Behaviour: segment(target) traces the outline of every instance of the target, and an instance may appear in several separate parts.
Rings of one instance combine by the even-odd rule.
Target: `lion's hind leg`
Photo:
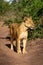
[[[11,50],[13,50],[13,40],[11,38]]]
[[[10,38],[11,42],[11,50],[13,50],[13,41],[14,39],[12,33]]]

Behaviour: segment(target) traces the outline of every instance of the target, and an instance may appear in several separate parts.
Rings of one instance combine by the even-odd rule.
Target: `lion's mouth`
[[[29,29],[33,29],[33,27],[30,27],[25,25],[26,28]]]
[[[26,28],[30,28],[29,27],[25,25]]]
[[[25,27],[28,29],[26,30],[32,29],[30,30],[34,29],[34,26],[29,26],[25,25]]]
[[[32,26],[31,29],[34,29]]]

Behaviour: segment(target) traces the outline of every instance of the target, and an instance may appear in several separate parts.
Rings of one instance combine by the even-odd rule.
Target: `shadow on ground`
[[[17,50],[16,46],[13,45],[13,48],[14,52],[17,52]],[[11,44],[6,44],[6,45],[10,50],[11,48]]]

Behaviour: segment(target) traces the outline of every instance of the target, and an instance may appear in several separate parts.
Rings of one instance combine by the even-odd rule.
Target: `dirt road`
[[[3,25],[3,22],[0,22],[0,65],[43,65],[43,39],[38,39],[40,38],[33,40],[31,40],[27,42],[27,46],[26,49],[27,47],[27,52],[29,53],[26,54],[18,54],[14,51],[11,51],[10,46],[10,40],[6,37],[8,37],[9,31],[8,26]]]

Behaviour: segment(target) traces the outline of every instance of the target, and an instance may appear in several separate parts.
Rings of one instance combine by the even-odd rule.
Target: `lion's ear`
[[[29,18],[32,19],[32,17]]]
[[[24,17],[24,23],[27,19],[27,17]]]

